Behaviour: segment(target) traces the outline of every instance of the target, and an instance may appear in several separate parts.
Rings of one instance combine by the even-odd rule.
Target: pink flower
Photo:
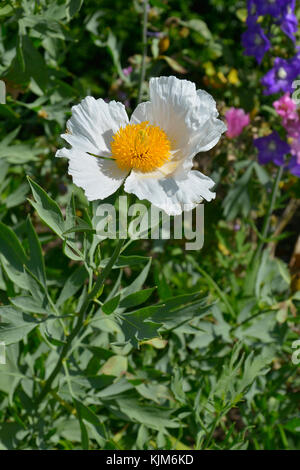
[[[129,76],[132,72],[133,68],[132,70],[132,66],[128,66],[127,68],[123,68],[123,70],[122,70],[124,75],[127,76]]]
[[[284,128],[285,128],[289,137],[299,138],[300,136],[300,120],[297,114],[296,117],[293,119],[284,119],[282,123]]]
[[[297,115],[296,109],[296,104],[289,95],[291,94],[287,92],[276,101],[272,104],[280,117],[281,116],[284,120],[290,119],[294,120],[295,116],[296,115]]]
[[[250,115],[245,113],[243,109],[236,108],[232,107],[227,111],[225,115],[227,123],[228,130],[226,134],[228,138],[233,138],[239,136],[244,128],[245,127],[250,123]]]
[[[286,130],[289,137],[300,137],[300,120],[297,111],[296,103],[292,99],[289,93],[285,93],[283,96],[273,103],[273,105],[276,110],[278,114],[282,119],[282,125]]]
[[[291,154],[295,156],[296,157],[296,161],[299,166],[300,164],[300,139],[298,138],[299,139],[294,139],[292,143],[291,144]]]

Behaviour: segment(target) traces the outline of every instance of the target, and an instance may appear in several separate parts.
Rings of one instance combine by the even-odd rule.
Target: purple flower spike
[[[265,34],[262,28],[257,24],[250,24],[247,30],[243,33],[242,38],[242,44],[245,49],[245,54],[250,56],[254,56],[259,64],[260,64],[263,58],[265,53],[270,49],[271,45],[269,40]]]
[[[293,91],[292,83],[296,79],[300,72],[300,61],[298,56],[296,56],[288,61],[284,59],[280,58],[276,58],[274,62],[274,67],[262,78],[261,83],[267,88],[263,91],[265,95],[275,94],[281,91],[284,92],[288,92],[292,93]]]
[[[300,177],[300,163],[295,155],[294,157],[292,157],[288,165],[288,168],[290,172],[294,175],[298,177]]]
[[[280,137],[276,131],[267,136],[259,138],[254,140],[254,144],[258,151],[258,160],[261,165],[271,162],[279,166],[284,165],[284,156],[290,152],[290,146],[284,141]]]
[[[257,22],[258,16],[257,11],[257,7],[255,1],[256,0],[248,0],[247,3],[248,14],[246,22],[248,26],[252,26]]]
[[[295,10],[295,0],[291,0],[290,2],[286,2],[282,12],[282,16],[280,22],[280,26],[283,32],[294,42],[295,42],[295,33],[297,32],[298,26],[298,21],[296,16],[294,12]]]
[[[276,18],[280,16],[283,8],[284,8],[286,4],[286,0],[253,0],[257,8],[257,11],[258,15],[264,15],[268,14]]]

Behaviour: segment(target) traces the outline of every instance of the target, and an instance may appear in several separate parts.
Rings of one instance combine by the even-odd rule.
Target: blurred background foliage
[[[97,260],[110,257],[115,243],[106,239],[95,253],[95,261],[84,270],[88,250],[93,246],[92,234],[84,230],[77,234],[82,247],[82,259],[72,256],[66,247],[68,240],[62,232],[58,235],[51,220],[45,220],[37,200],[35,210],[27,199],[32,198],[26,174],[49,194],[38,193],[57,202],[65,216],[77,217],[91,225],[95,209],[68,177],[66,161],[53,158],[72,106],[88,95],[124,102],[130,113],[137,102],[142,47],[141,21],[143,8],[140,0],[19,0],[3,1],[0,5],[0,78],[7,86],[6,104],[0,105],[0,201],[1,241],[0,301],[2,306],[16,307],[23,317],[14,319],[12,310],[1,310],[0,340],[7,340],[6,324],[10,325],[10,344],[7,348],[8,365],[0,365],[0,448],[78,448],[149,449],[299,449],[300,422],[299,413],[300,392],[299,367],[291,362],[293,342],[299,338],[300,283],[299,278],[299,179],[285,172],[280,185],[279,198],[271,221],[273,238],[265,240],[265,249],[255,263],[251,262],[267,208],[275,174],[272,165],[263,168],[257,164],[253,138],[280,128],[280,121],[272,107],[272,97],[263,96],[259,78],[270,68],[270,59],[259,68],[252,58],[244,55],[240,40],[247,14],[245,1],[215,0],[196,2],[189,0],[151,0],[148,13],[147,76],[172,75],[191,80],[215,96],[222,119],[228,106],[240,107],[251,114],[251,123],[236,140],[223,138],[216,148],[195,158],[195,166],[216,181],[217,199],[205,207],[205,245],[201,251],[185,252],[183,240],[141,241],[127,246],[123,260],[106,281],[99,305],[94,307],[94,319],[87,327],[53,391],[41,408],[34,403],[37,391],[55,362],[69,328],[69,319],[51,320],[53,313],[72,316],[78,309],[81,294],[97,269]],[[33,281],[21,276],[23,265],[10,251],[8,240],[12,239],[17,253],[24,248],[26,256],[32,256],[33,232],[38,234],[37,253],[42,246],[48,300],[43,312],[31,300]],[[154,308],[148,324],[141,320],[136,331],[124,326],[123,310],[142,305]],[[279,54],[288,55],[291,42],[278,32],[274,40]],[[147,79],[142,88],[143,99],[148,99]],[[127,301],[114,300],[119,290]],[[69,204],[71,193],[75,202]]]

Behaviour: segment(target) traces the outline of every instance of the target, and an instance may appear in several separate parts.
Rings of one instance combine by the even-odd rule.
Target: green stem
[[[287,449],[288,451],[289,445],[283,426],[280,424],[278,424],[278,427],[282,441],[282,442],[286,451]]]
[[[236,315],[233,309],[228,300],[226,295],[220,288],[211,276],[196,263],[194,259],[189,257],[190,260],[196,269],[197,270],[203,275],[207,281],[214,289],[217,293],[226,306],[228,311],[228,313],[230,313],[233,318],[236,318]]]
[[[270,308],[262,311],[250,316],[250,318],[246,318],[246,319],[239,323],[237,323],[237,325],[232,327],[232,330],[235,330],[233,329],[238,328],[248,322],[253,320],[255,318],[261,315],[266,313],[270,313],[272,310],[271,306]]]
[[[37,404],[41,403],[48,393],[50,392],[52,384],[56,377],[59,373],[62,367],[63,363],[66,358],[73,341],[80,331],[83,325],[85,319],[85,315],[88,307],[90,303],[97,295],[101,287],[102,287],[118,257],[125,240],[119,240],[117,245],[112,256],[100,275],[98,277],[91,291],[87,295],[80,309],[75,327],[71,332],[67,339],[66,343],[64,345],[57,363],[54,369],[48,378],[40,394],[37,399]]]
[[[269,232],[272,213],[273,213],[276,200],[280,181],[282,176],[283,170],[283,166],[279,166],[275,180],[273,186],[270,203],[268,209],[268,211],[265,218],[262,230],[261,239],[254,254],[253,261],[255,261],[260,254],[262,250],[265,240],[268,235]]]
[[[216,417],[214,421],[211,429],[205,443],[203,447],[204,450],[208,449],[209,446],[213,437],[213,435],[218,424],[223,415],[223,413],[216,412]]]
[[[143,46],[143,50],[141,66],[141,70],[139,82],[139,86],[138,99],[137,104],[141,103],[142,97],[142,91],[143,85],[145,78],[146,67],[147,47],[147,32],[148,10],[148,0],[144,0],[143,5],[144,6],[143,13],[143,29],[142,36]]]

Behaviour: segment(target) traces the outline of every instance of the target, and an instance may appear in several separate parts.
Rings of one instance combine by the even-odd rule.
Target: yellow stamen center
[[[114,134],[111,144],[112,158],[114,158],[119,168],[126,170],[134,169],[143,172],[150,172],[162,166],[170,157],[171,144],[165,132],[158,126],[149,125],[148,120],[138,124],[129,124],[124,128],[120,128],[118,132]]]

